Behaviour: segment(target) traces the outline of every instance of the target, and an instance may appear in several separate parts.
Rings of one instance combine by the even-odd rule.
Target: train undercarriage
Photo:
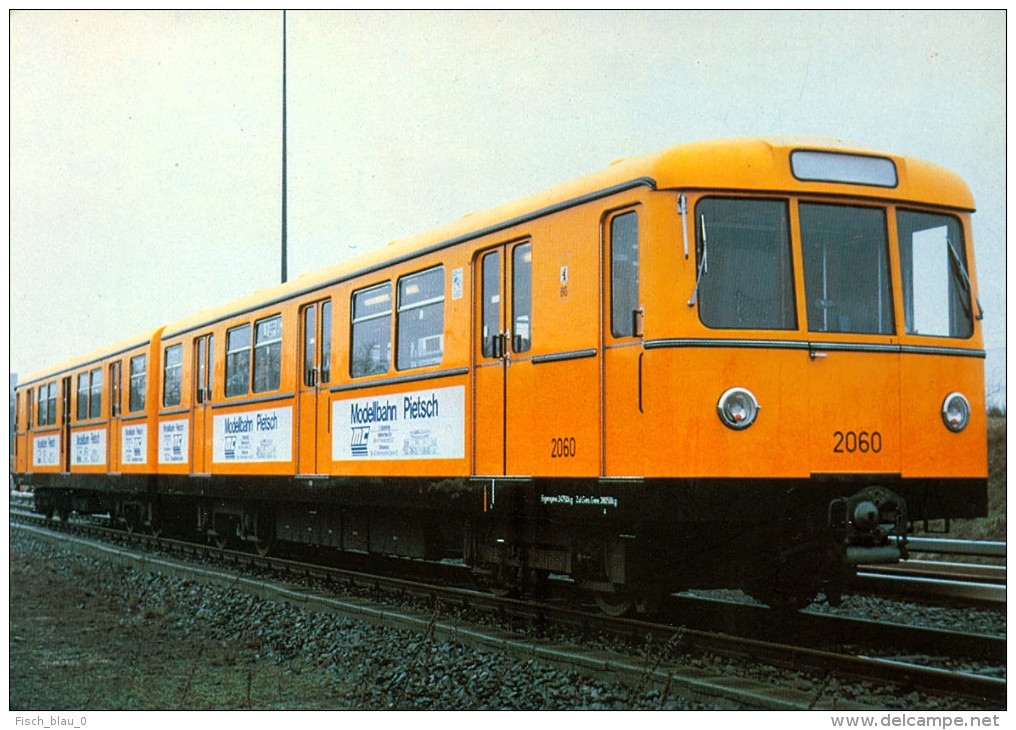
[[[983,480],[866,485],[856,480],[759,482],[707,480],[605,482],[594,480],[447,480],[243,478],[77,477],[54,475],[34,483],[37,512],[66,519],[71,512],[109,514],[113,522],[127,530],[202,538],[218,545],[250,548],[264,554],[293,547],[427,561],[453,560],[469,565],[478,583],[492,590],[524,596],[542,596],[552,575],[567,581],[611,615],[650,610],[664,595],[691,588],[738,588],[771,606],[802,608],[822,593],[835,604],[857,565],[904,559],[908,520],[975,514],[986,498]]]

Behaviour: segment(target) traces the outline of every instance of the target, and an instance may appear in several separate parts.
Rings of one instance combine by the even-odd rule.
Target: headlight
[[[959,392],[953,392],[946,396],[943,402],[942,409],[942,416],[945,426],[950,430],[954,432],[960,432],[966,427],[969,421],[970,413],[970,405],[966,398]]]
[[[729,389],[722,394],[717,405],[717,409],[720,419],[727,427],[737,430],[745,429],[755,421],[760,407],[756,398],[750,391],[744,388],[736,387]]]

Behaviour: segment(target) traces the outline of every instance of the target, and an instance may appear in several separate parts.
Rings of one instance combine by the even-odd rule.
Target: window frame
[[[970,340],[976,330],[975,297],[974,290],[963,281],[963,273],[959,272],[953,256],[961,259],[964,273],[969,272],[970,262],[966,233],[962,219],[957,215],[940,210],[930,210],[907,206],[895,206],[895,231],[900,262],[900,285],[903,307],[904,332],[907,336]],[[949,334],[915,331],[915,310],[913,248],[913,231],[910,237],[908,255],[904,255],[904,244],[901,236],[902,228],[901,214],[905,216],[932,216],[954,223],[959,237],[958,248],[947,243],[953,251],[947,262],[949,297]],[[966,312],[965,321],[968,328],[965,334],[953,334],[952,309],[957,304]],[[922,231],[933,230],[923,227]],[[947,229],[949,224],[944,222]]]
[[[163,388],[162,403],[163,407],[172,407],[179,406],[182,402],[183,385],[182,381],[183,365],[183,343],[178,343],[164,347],[163,352]],[[171,352],[176,355],[176,362],[171,364],[170,359]],[[175,394],[175,400],[170,399]]]
[[[224,373],[224,384],[223,391],[226,398],[249,396],[251,389],[251,347],[253,340],[253,332],[251,322],[246,322],[227,329],[225,345],[226,349]],[[231,349],[230,344],[231,336],[242,331],[246,331],[246,340],[244,344]],[[238,389],[229,387],[232,381],[231,375],[240,373],[244,374],[243,388],[242,392]],[[236,360],[246,353],[246,360],[242,368],[236,367]]]
[[[636,313],[641,309],[640,289],[639,212],[636,207],[613,212],[607,217],[606,227],[609,238],[610,278],[610,333],[615,338],[630,338],[638,336],[636,321]],[[618,283],[622,277],[618,276],[620,265],[624,260],[616,256],[618,237],[615,230],[616,223],[633,216],[635,222],[634,235],[634,288],[626,281],[628,288],[633,290],[622,293],[628,296],[626,300],[620,301],[623,296]],[[634,302],[630,297],[633,292]]]
[[[394,321],[393,309],[394,305],[394,288],[392,280],[386,280],[352,291],[350,297],[350,324],[349,365],[350,377],[359,378],[390,373],[392,368],[393,340],[392,326]],[[388,317],[388,321],[386,342],[382,343],[386,348],[387,363],[384,370],[373,372],[368,369],[357,370],[358,359],[355,350],[357,343],[357,325]],[[357,300],[362,296],[367,298],[371,293],[385,288],[388,299],[388,309],[357,317]]]
[[[895,277],[892,252],[890,207],[884,204],[870,204],[864,201],[823,200],[811,198],[797,199],[798,235],[802,270],[801,275],[805,299],[804,305],[805,317],[802,327],[809,335],[815,335],[896,337],[897,332],[895,306]],[[809,260],[806,248],[804,210],[809,207],[815,209],[830,209],[871,211],[880,214],[882,245],[879,254],[881,266],[878,284],[882,284],[881,275],[885,276],[885,291],[879,293],[879,323],[877,331],[859,329],[855,326],[849,329],[839,327],[830,329],[827,323],[824,329],[812,329],[811,317],[812,313],[809,273]],[[882,331],[883,323],[888,327],[889,331]],[[823,298],[829,292],[823,291]],[[887,313],[881,314],[883,307]]]
[[[102,366],[91,369],[90,374],[88,416],[90,420],[101,418],[102,392]]]
[[[274,392],[279,390],[281,386],[282,358],[284,333],[282,313],[276,313],[261,318],[254,321],[251,346],[251,369],[250,386],[253,393],[258,394]],[[262,326],[266,327],[277,321],[277,337],[262,342],[258,341]],[[262,380],[259,375],[259,365],[264,361],[267,380]],[[269,332],[269,336],[275,333]]]
[[[444,361],[445,310],[447,280],[445,274],[445,267],[442,263],[402,276],[398,278],[396,290],[395,325],[395,368],[398,372],[438,366]],[[411,312],[422,312],[440,305],[440,326],[436,333],[414,338],[415,342],[440,336],[440,354],[437,362],[429,362],[425,364],[413,364],[411,347],[405,355],[407,362],[403,362],[403,351],[402,334],[409,330],[409,317]],[[432,276],[439,272],[440,281],[440,295],[405,304],[403,300],[406,295],[403,287],[411,285],[414,280]],[[406,343],[411,345],[414,340],[410,340]],[[404,315],[408,319],[403,322]]]
[[[691,299],[697,299],[695,307],[699,321],[706,328],[717,331],[753,331],[782,333],[789,332],[800,332],[802,327],[798,311],[797,271],[795,259],[799,243],[796,237],[792,218],[800,201],[795,197],[766,195],[733,195],[717,192],[703,195],[694,202],[692,221],[694,235],[696,279]],[[784,238],[779,244],[784,247],[777,265],[787,267],[781,274],[786,282],[782,296],[788,299],[783,302],[776,301],[777,313],[788,320],[786,324],[778,327],[754,323],[750,324],[712,323],[703,316],[704,309],[709,313],[709,307],[703,307],[703,302],[710,302],[713,294],[702,287],[704,274],[708,276],[710,250],[716,245],[714,232],[711,242],[708,225],[703,239],[701,206],[712,201],[764,203],[772,203],[782,206],[784,225],[780,232]],[[705,267],[703,268],[703,249],[705,253]]]
[[[89,416],[90,376],[90,371],[78,372],[77,380],[75,420],[79,422],[88,420]]]
[[[129,369],[129,386],[128,409],[129,413],[141,412],[145,410],[147,399],[147,353],[141,353],[130,358],[128,363]],[[135,371],[135,362],[140,362],[140,369]],[[136,398],[140,399],[140,403],[136,403]]]

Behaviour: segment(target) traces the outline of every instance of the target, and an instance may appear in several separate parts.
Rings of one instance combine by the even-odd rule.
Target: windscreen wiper
[[[983,320],[984,315],[984,311],[980,301],[977,295],[973,290],[965,265],[953,246],[952,242],[947,236],[946,241],[948,249],[958,270],[968,292],[974,299],[977,305],[978,310],[978,314],[976,318],[978,321]]]
[[[708,272],[707,257],[708,250],[707,247],[707,235],[704,214],[700,218],[701,224],[702,242],[701,253],[695,287],[692,295],[688,302],[688,307],[694,307],[697,297],[702,276],[702,274]]]

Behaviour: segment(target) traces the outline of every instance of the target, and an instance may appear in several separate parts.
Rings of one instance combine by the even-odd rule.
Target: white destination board
[[[215,416],[213,426],[213,462],[218,463],[261,462],[292,462],[292,406]]]
[[[33,465],[37,467],[44,466],[55,466],[59,465],[59,457],[60,453],[59,444],[59,440],[57,435],[47,435],[33,438]]]
[[[160,421],[159,432],[159,464],[171,464],[186,463],[188,452],[189,423],[187,419],[179,419],[168,421]]]
[[[71,434],[71,454],[72,464],[76,466],[95,465],[104,465],[106,461],[106,429],[91,429],[83,431],[77,431]]]
[[[147,449],[148,445],[147,432],[147,424],[123,425],[121,433],[121,464],[145,464],[147,460]]]
[[[464,459],[465,433],[464,386],[452,387],[334,401],[332,407],[332,461],[373,459],[382,460]]]

